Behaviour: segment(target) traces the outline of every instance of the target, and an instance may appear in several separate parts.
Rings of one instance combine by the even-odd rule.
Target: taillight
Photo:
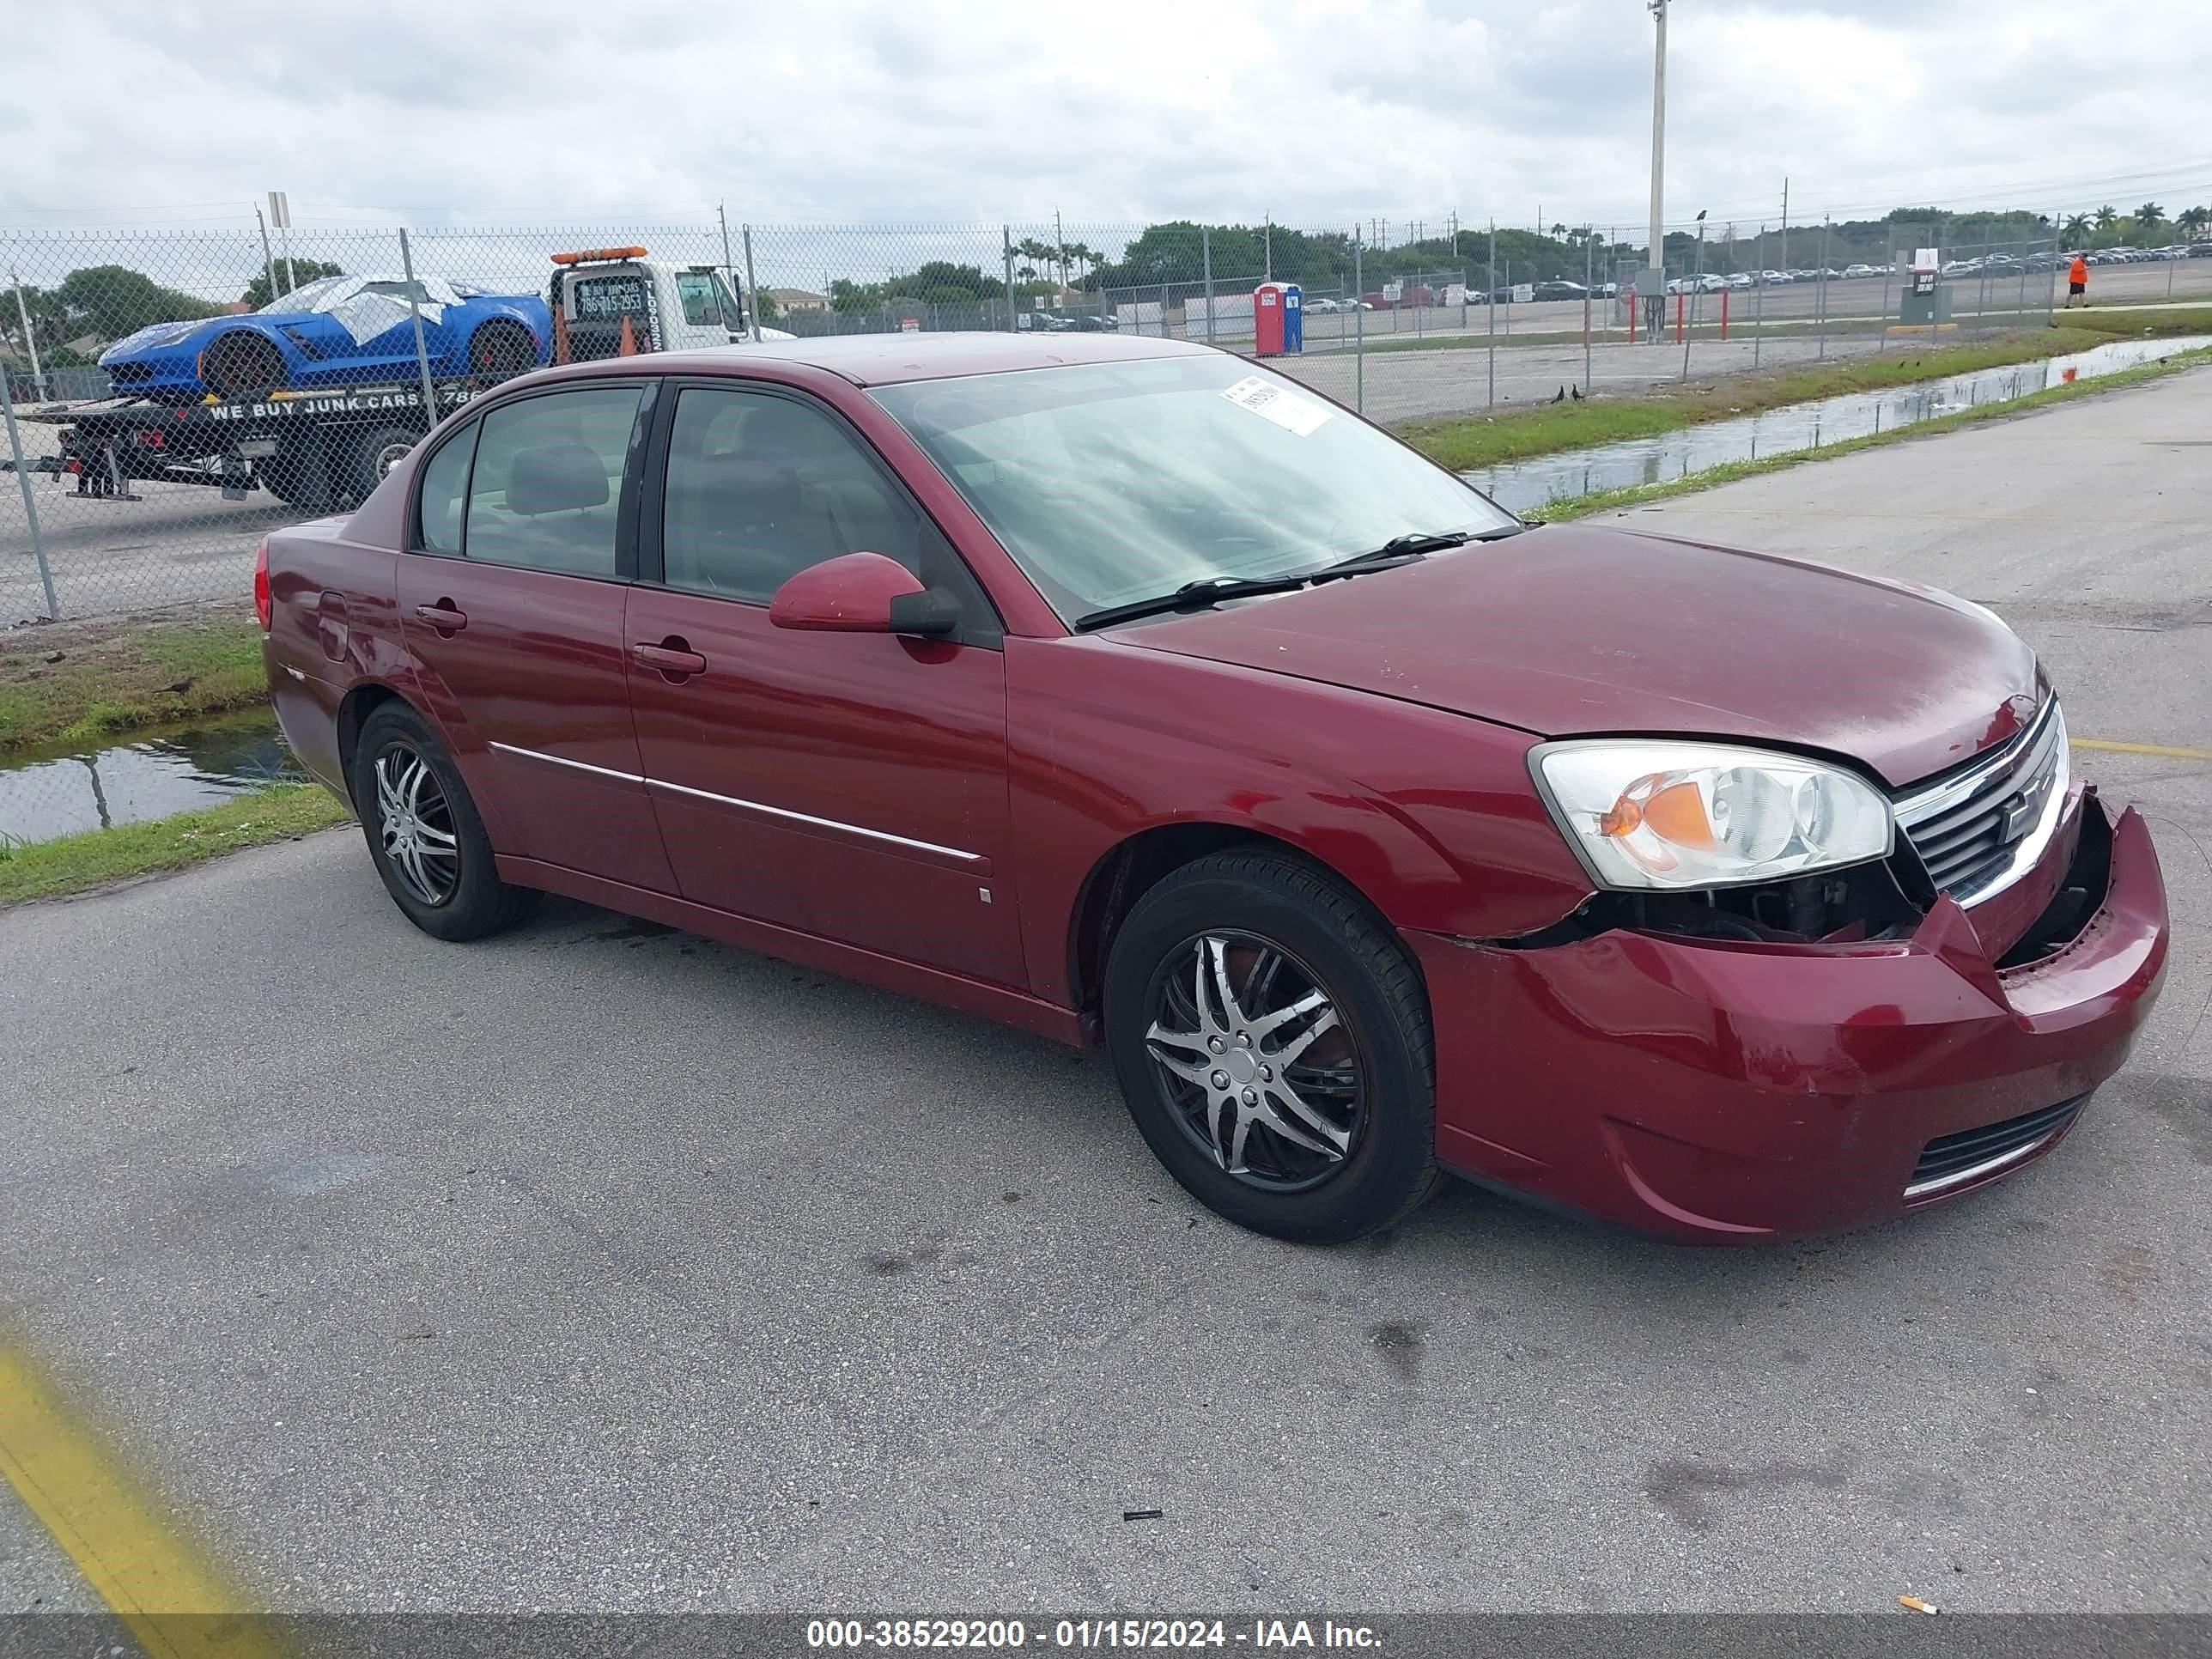
[[[272,627],[272,603],[270,576],[268,544],[265,537],[258,544],[253,583],[254,605],[259,625],[265,633]]]

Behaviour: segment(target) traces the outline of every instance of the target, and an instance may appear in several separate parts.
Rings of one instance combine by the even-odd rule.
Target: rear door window
[[[546,393],[497,407],[483,416],[466,507],[465,553],[472,561],[521,566],[570,574],[609,577],[617,574],[617,540],[623,479],[643,389],[625,385]]]

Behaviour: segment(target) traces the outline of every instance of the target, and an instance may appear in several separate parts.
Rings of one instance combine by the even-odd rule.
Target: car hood
[[[1848,757],[1896,787],[1916,781],[2011,738],[2033,714],[2039,696],[2037,663],[2027,647],[1986,611],[1936,591],[1793,560],[1650,535],[1589,527],[1555,526],[1443,554],[1399,568],[1115,630],[1126,645],[1240,665],[1458,712],[1553,738],[1589,734],[1692,734],[1783,745]]]
[[[235,322],[234,318],[162,322],[142,328],[110,346],[97,360],[101,366],[133,358],[149,351],[175,347],[187,343],[220,322]]]

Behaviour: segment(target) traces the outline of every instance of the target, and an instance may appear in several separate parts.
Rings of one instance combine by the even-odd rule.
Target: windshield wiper
[[[1428,553],[1515,535],[1528,526],[1517,523],[1484,532],[1416,532],[1399,536],[1375,549],[1305,572],[1256,579],[1217,576],[1185,583],[1172,592],[1090,612],[1076,619],[1073,625],[1077,631],[1085,631],[1121,621],[1180,610],[1202,608],[1221,600],[1289,592],[1311,584],[1390,568],[1419,559]]]
[[[1303,587],[1310,579],[1310,573],[1260,579],[1218,576],[1185,583],[1172,592],[1092,611],[1076,619],[1073,625],[1077,631],[1085,631],[1121,621],[1176,611],[1205,607],[1222,600],[1282,592]]]
[[[1349,556],[1310,573],[1311,580],[1318,581],[1338,576],[1356,575],[1411,562],[1434,551],[1443,550],[1479,542],[1494,541],[1520,532],[1525,526],[1517,523],[1486,532],[1414,532],[1395,537],[1376,549]]]

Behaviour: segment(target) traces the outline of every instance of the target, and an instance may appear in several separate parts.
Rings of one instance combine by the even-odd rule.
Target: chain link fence
[[[357,501],[439,413],[534,365],[598,355],[744,342],[770,330],[803,337],[854,332],[1095,331],[1185,340],[1254,356],[1385,423],[1414,422],[1886,348],[1914,247],[1940,247],[1954,334],[2041,325],[2063,297],[2063,251],[2045,225],[2022,216],[2017,234],[1961,244],[1957,225],[1711,227],[1668,233],[1667,299],[1636,302],[1645,240],[1628,227],[1477,228],[1451,221],[1346,225],[1023,222],[933,226],[744,226],[716,215],[692,222],[492,226],[0,229],[0,370],[8,379],[0,495],[0,621],[125,613],[245,595],[256,540],[270,526]],[[2100,269],[2092,291],[2101,300],[2212,299],[2212,258]],[[1255,291],[1270,281],[1299,287],[1302,337],[1292,350],[1263,349]]]

